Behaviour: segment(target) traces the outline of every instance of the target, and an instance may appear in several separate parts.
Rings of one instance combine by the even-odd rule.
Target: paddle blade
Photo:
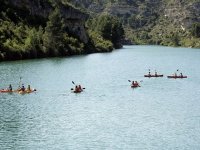
[[[128,80],[128,82],[131,82],[131,80]]]
[[[81,89],[85,89],[87,88],[83,88]]]
[[[73,83],[75,85],[74,81],[72,81],[72,85]]]
[[[71,90],[74,90],[72,87]]]

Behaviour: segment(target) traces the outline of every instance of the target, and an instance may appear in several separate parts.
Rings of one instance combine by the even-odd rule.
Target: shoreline
[[[120,48],[114,49],[111,51],[103,51],[99,52],[99,51],[89,53],[73,54],[69,55],[51,56],[33,57],[18,59],[19,58],[15,59],[3,59],[1,60],[0,58],[0,63],[3,62],[11,62],[25,60],[34,60],[41,59],[56,58],[69,58],[75,56],[80,56],[92,54],[99,53],[110,53],[116,50],[122,49],[127,46],[153,46],[158,47],[156,46],[161,47],[172,48],[176,48],[180,49],[178,48],[189,49],[200,49],[200,48],[196,47],[187,47],[179,46],[175,47],[171,46],[159,45],[142,45],[132,44],[130,45],[124,45]]]

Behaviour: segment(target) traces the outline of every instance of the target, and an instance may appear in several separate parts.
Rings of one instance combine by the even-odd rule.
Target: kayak
[[[187,76],[166,76],[169,78],[176,78],[174,79],[179,78],[187,78]]]
[[[35,91],[18,91],[19,94],[28,94],[33,92]]]
[[[144,77],[150,77],[148,78],[155,77],[163,77],[163,75],[144,75]]]
[[[15,91],[13,91],[2,89],[1,91],[0,89],[0,93],[11,93]]]
[[[84,91],[82,90],[75,91],[74,89],[73,93],[80,93]]]
[[[131,85],[131,88],[135,88],[140,87],[139,85]]]
[[[36,89],[32,89],[34,90],[28,90],[22,91],[18,91],[19,94],[27,94],[32,93],[36,91]]]

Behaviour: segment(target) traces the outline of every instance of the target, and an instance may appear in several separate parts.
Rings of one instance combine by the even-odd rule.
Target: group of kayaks
[[[177,74],[173,75],[167,76],[167,78],[175,78],[173,79],[182,78],[187,78],[187,76],[179,75],[175,75]],[[163,77],[165,75],[144,75],[144,77],[149,77],[147,78],[156,77]]]
[[[16,90],[12,90],[12,86],[10,84],[9,87],[5,89],[1,89],[0,92],[1,93],[13,93],[24,94],[28,94],[32,93],[36,91],[36,89],[31,89],[29,84],[26,90],[26,88],[25,88],[23,84],[22,83],[22,87],[20,87]],[[82,88],[81,85],[76,85],[72,80],[72,82],[75,86],[75,88],[71,88],[71,91],[74,93],[79,93],[84,92],[82,91],[86,88]],[[150,72],[146,75],[143,76],[146,77],[151,78],[164,77],[164,75],[162,74],[157,74],[157,73],[156,71],[154,75],[153,76]],[[167,76],[167,78],[171,78],[176,79],[181,78],[179,79],[186,78],[187,78],[187,76],[183,76],[183,75],[181,72],[180,75],[177,75],[176,73],[173,75]],[[127,81],[131,82],[131,88],[136,88],[140,87],[139,83],[136,81],[131,81],[129,80]]]
[[[175,73],[172,75],[167,76],[167,78],[180,79],[187,78],[187,76],[183,76],[183,75],[181,72],[180,75],[177,75],[177,73]],[[150,71],[149,72],[146,76],[145,74],[144,77],[153,78],[164,77],[164,75],[162,74],[157,74],[156,70],[155,72],[156,73],[152,75]],[[131,87],[131,88],[135,88],[140,87],[140,86],[137,81],[132,81]],[[130,80],[127,81],[131,82]]]
[[[175,78],[173,79],[182,78],[180,79],[184,78],[187,78],[187,76],[183,76],[183,75],[181,72],[180,75],[177,75],[177,73],[175,73],[172,75],[167,76],[167,78]],[[164,77],[164,75],[162,74],[159,75],[159,73],[158,75],[156,71],[154,75],[151,75],[150,71],[148,75],[144,75],[144,77],[149,77],[147,78],[156,77]]]
[[[23,87],[25,86],[22,85],[22,87],[20,87],[16,90],[13,90],[11,85],[9,85],[9,87],[5,89],[1,89],[0,92],[1,93],[13,93],[24,94],[28,94],[32,93],[36,91],[36,89],[31,89],[29,84],[27,89]]]
[[[24,94],[28,94],[32,93],[36,91],[36,89],[27,90],[21,91],[23,90],[10,90],[6,89],[2,89],[1,88],[0,93],[13,93]]]

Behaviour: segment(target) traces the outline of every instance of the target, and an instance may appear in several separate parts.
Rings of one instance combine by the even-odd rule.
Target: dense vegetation
[[[122,46],[121,41],[124,37],[124,30],[122,24],[117,17],[110,16],[108,15],[103,14],[95,18],[88,20],[87,24],[89,29],[97,34],[101,35],[103,38],[104,39],[105,39],[112,42],[114,46],[114,48],[121,48]]]
[[[79,37],[71,32],[67,27],[63,17],[61,14],[61,5],[70,5],[67,3],[62,3],[59,1],[49,1],[51,0],[42,1],[42,3],[48,3],[53,9],[47,18],[43,16],[30,15],[30,11],[26,8],[20,8],[11,4],[9,1],[5,0],[0,4],[0,60],[14,60],[19,59],[38,58],[43,57],[66,56],[78,54],[83,54],[97,52],[104,52],[111,51],[115,48],[121,47],[119,39],[123,38],[123,28],[122,33],[113,35],[110,37],[105,37],[103,30],[109,26],[113,28],[116,28],[121,25],[120,21],[116,18],[106,22],[106,27],[103,23],[98,29],[94,29],[92,26],[88,26],[89,30],[86,31],[88,38],[88,42],[84,43]],[[107,20],[113,17],[106,16]]]

